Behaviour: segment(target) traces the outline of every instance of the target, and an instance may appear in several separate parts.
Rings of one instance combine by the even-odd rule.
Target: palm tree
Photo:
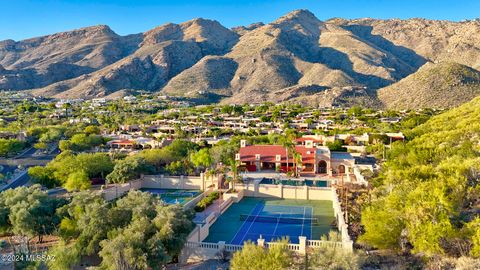
[[[289,150],[290,150],[295,147],[294,146],[292,142],[286,137],[282,137],[281,141],[281,145],[285,148],[286,156],[286,171],[288,174],[289,164]]]
[[[302,165],[302,155],[296,151],[294,149],[293,157],[295,164],[294,178],[299,176],[299,167],[303,166]]]
[[[296,137],[294,133],[288,130],[285,132],[285,136],[281,137],[280,141],[282,146],[285,148],[286,154],[286,162],[287,162],[286,167],[286,171],[288,174],[289,164],[289,155],[294,153],[296,151],[295,149],[295,145],[293,142]]]
[[[238,170],[239,164],[239,162],[233,159],[230,159],[229,164],[230,162],[230,171],[232,175],[232,187],[235,191],[235,183],[237,183],[239,176]]]
[[[211,178],[212,182],[212,185],[214,185],[213,177],[218,174],[217,170],[214,168],[210,168],[205,171],[205,177],[208,178],[206,179]]]

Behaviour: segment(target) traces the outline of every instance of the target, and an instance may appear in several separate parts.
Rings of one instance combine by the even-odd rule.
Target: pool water
[[[288,179],[280,180],[268,178],[263,178],[260,183],[261,184],[271,184],[280,185],[278,184],[293,186],[304,186],[304,185],[312,187],[327,187],[329,186],[329,182],[324,180],[308,180],[310,179],[296,180]]]
[[[168,189],[164,189],[146,188],[142,188],[141,191],[148,192],[154,195],[159,196],[161,200],[168,204],[184,204],[200,194],[200,190],[188,190]]]

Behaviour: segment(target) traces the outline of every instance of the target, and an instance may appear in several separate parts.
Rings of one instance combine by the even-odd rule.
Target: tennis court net
[[[275,223],[296,224],[318,224],[318,219],[314,218],[302,218],[290,217],[272,216],[256,215],[252,215],[240,214],[240,220],[243,221],[251,221],[263,223]]]

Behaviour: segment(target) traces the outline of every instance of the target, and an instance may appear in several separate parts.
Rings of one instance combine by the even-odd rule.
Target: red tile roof
[[[278,162],[276,159],[276,154],[281,156],[280,162],[286,162],[286,150],[283,146],[279,145],[253,145],[240,148],[240,159],[242,162],[255,161],[256,154],[260,154],[260,162],[269,162],[273,163]],[[305,163],[314,164],[315,162],[315,148],[307,148],[303,146],[296,146],[296,151],[302,155],[302,163],[307,164]],[[289,162],[293,163],[292,158],[290,153]]]

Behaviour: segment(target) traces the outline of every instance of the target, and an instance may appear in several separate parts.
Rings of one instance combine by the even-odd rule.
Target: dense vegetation
[[[179,205],[164,205],[157,196],[138,191],[131,191],[124,197],[113,202],[106,202],[99,196],[88,192],[74,194],[70,201],[49,196],[37,185],[28,188],[23,187],[0,193],[0,229],[3,234],[22,237],[24,244],[28,249],[32,237],[38,237],[40,241],[44,235],[54,235],[60,238],[60,242],[51,249],[48,253],[55,256],[55,260],[48,261],[48,269],[70,269],[75,265],[81,262],[84,256],[99,256],[102,262],[99,269],[161,269],[167,263],[175,259],[180,252],[188,235],[193,227],[192,218],[192,212],[185,212]],[[28,250],[16,252],[31,252]]]
[[[342,247],[335,247],[327,246],[315,249],[308,250],[306,255],[299,255],[289,250],[287,246],[289,241],[286,237],[285,239],[279,239],[270,245],[268,249],[263,248],[251,242],[246,242],[242,250],[233,254],[230,264],[231,269],[236,270],[244,270],[255,269],[266,270],[289,269],[323,269],[327,270],[350,269],[359,269],[364,263],[363,258],[357,254],[345,251]],[[340,241],[338,233],[331,231],[328,236],[324,236],[321,240]]]
[[[217,192],[213,192],[209,194],[208,195],[198,202],[194,209],[197,212],[201,212],[203,211],[216,200],[219,198],[220,194]]]
[[[466,256],[480,257],[480,218],[478,217],[480,193],[480,143],[480,97],[472,101],[462,106],[435,117],[414,129],[408,135],[410,141],[406,143],[395,143],[388,153],[388,159],[383,166],[380,176],[375,179],[371,202],[364,207],[362,217],[365,233],[359,240],[374,247],[400,250],[428,256],[445,255],[457,257]]]
[[[17,153],[23,149],[25,145],[26,144],[16,139],[0,139],[0,157],[6,157],[11,155]]]

